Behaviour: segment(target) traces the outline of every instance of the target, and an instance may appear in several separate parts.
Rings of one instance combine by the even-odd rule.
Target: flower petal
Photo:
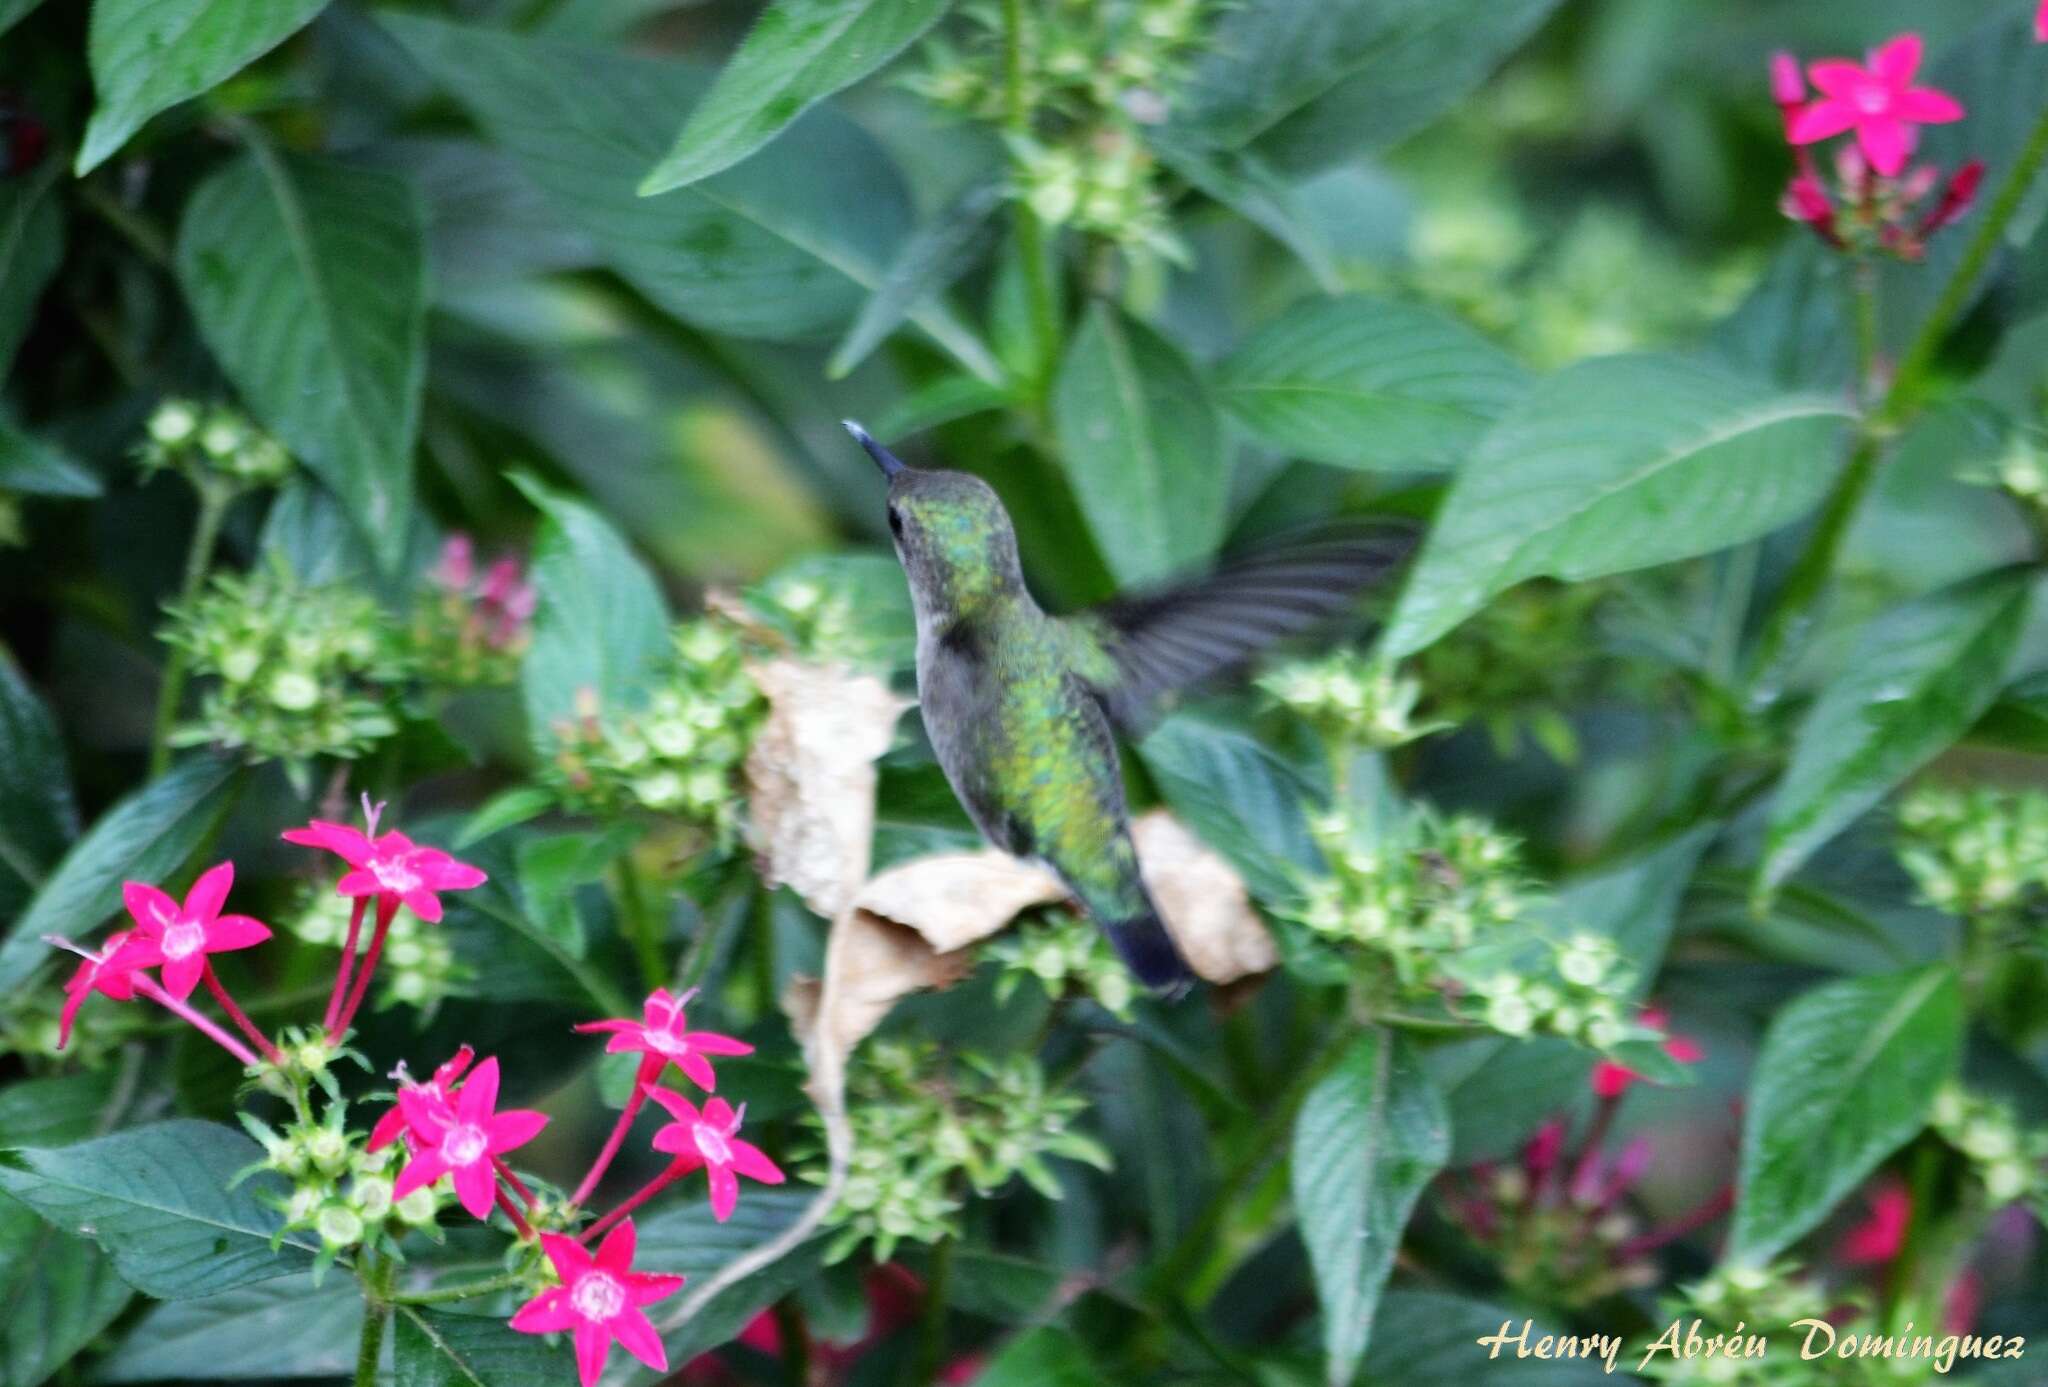
[[[203,976],[206,964],[206,957],[203,951],[196,951],[182,958],[166,960],[161,967],[161,979],[164,990],[177,1000],[182,1001],[189,997]]]
[[[395,1104],[374,1124],[365,1149],[375,1152],[391,1144],[405,1131],[408,1125],[403,1110]]]
[[[285,841],[336,853],[352,866],[360,867],[369,860],[373,848],[368,837],[352,827],[328,821],[312,820],[306,828],[287,830],[281,836]]]
[[[415,863],[415,870],[419,871],[427,886],[435,890],[459,890],[472,889],[488,880],[487,875],[478,868],[462,863],[443,853],[434,852],[428,860]]]
[[[644,1028],[640,1022],[622,1019],[606,1019],[596,1021],[576,1024],[571,1028],[578,1033],[640,1033]]]
[[[667,1371],[667,1358],[663,1342],[640,1309],[628,1307],[610,1322],[610,1328],[620,1345],[641,1362],[658,1372]]]
[[[1900,120],[1890,117],[1866,117],[1857,126],[1858,142],[1878,174],[1887,177],[1895,176],[1905,167],[1916,141],[1912,127]]]
[[[565,1331],[575,1327],[580,1319],[569,1306],[566,1288],[558,1286],[543,1291],[525,1304],[513,1315],[509,1323],[513,1330],[525,1333],[552,1333]]]
[[[336,893],[345,896],[372,896],[381,894],[383,890],[382,884],[372,871],[358,868],[343,875],[337,883]]]
[[[399,1089],[397,1101],[406,1123],[414,1132],[426,1140],[437,1141],[453,1123],[453,1111],[446,1098],[425,1086],[410,1086]]]
[[[710,1055],[746,1056],[754,1053],[755,1046],[735,1038],[712,1032],[689,1032],[683,1038],[691,1047]]]
[[[443,917],[443,910],[440,901],[432,892],[422,888],[405,892],[402,897],[403,903],[420,919],[428,923],[439,923]]]
[[[495,1154],[500,1154],[528,1143],[548,1125],[549,1118],[541,1112],[530,1110],[511,1110],[498,1113],[487,1122],[486,1129],[490,1150]]]
[[[244,915],[223,915],[216,917],[206,931],[206,951],[210,953],[229,951],[253,947],[270,939],[273,933],[266,925],[252,917]]]
[[[544,1251],[565,1285],[572,1283],[594,1264],[589,1252],[574,1238],[560,1234],[542,1233],[540,1239]]]
[[[76,1015],[92,988],[88,986],[70,990],[60,1014],[60,1024],[58,1050],[62,1050],[68,1042]]]
[[[1815,101],[1794,115],[1787,124],[1787,140],[1794,145],[1812,144],[1842,134],[1856,125],[1859,117],[1854,107],[1845,101],[1830,98]]]
[[[632,1273],[623,1278],[628,1294],[629,1303],[636,1307],[648,1305],[675,1293],[685,1284],[686,1277],[676,1274],[648,1273]]]
[[[650,1142],[651,1148],[656,1151],[679,1156],[693,1153],[695,1149],[689,1128],[685,1123],[678,1122],[665,1125],[657,1130]]]
[[[123,883],[123,903],[139,928],[150,938],[158,937],[179,914],[179,907],[176,901],[158,887],[135,881]]]
[[[1898,36],[1875,51],[1871,56],[1870,72],[1894,88],[1902,88],[1909,83],[1919,68],[1923,53],[1923,42],[1918,34],[1909,32]]]
[[[219,915],[233,882],[234,870],[232,861],[223,861],[200,875],[187,892],[184,904],[184,913],[195,920],[209,922]]]
[[[707,1092],[716,1091],[716,1075],[710,1064],[703,1056],[692,1051],[685,1051],[672,1057],[677,1066],[689,1079]]]
[[[731,1168],[723,1165],[707,1166],[710,1201],[715,1219],[721,1223],[729,1219],[736,1205],[738,1194],[738,1181]]]
[[[488,1219],[497,1191],[497,1176],[487,1159],[480,1159],[453,1169],[453,1181],[459,1201],[467,1212],[480,1220]]]
[[[674,1090],[658,1084],[649,1084],[642,1087],[646,1097],[660,1106],[680,1123],[695,1123],[701,1116],[696,1107],[686,1097]]]
[[[578,1323],[575,1332],[575,1349],[581,1387],[595,1387],[602,1375],[612,1337],[608,1329],[586,1320]]]
[[[493,1056],[482,1061],[458,1090],[456,1098],[456,1111],[464,1121],[480,1122],[488,1118],[495,1110],[500,1084],[499,1061]]]
[[[781,1184],[786,1178],[784,1172],[763,1152],[751,1143],[732,1138],[728,1143],[732,1153],[732,1169],[737,1173],[765,1184]]]
[[[1809,64],[1808,75],[1814,86],[1826,96],[1848,97],[1869,80],[1870,75],[1862,66],[1846,60],[1830,59]]]
[[[607,1234],[596,1251],[594,1260],[598,1266],[615,1273],[630,1272],[636,1245],[636,1234],[632,1220],[626,1217]]]
[[[1966,113],[1961,103],[1947,93],[1931,88],[1915,88],[1900,93],[1893,110],[1900,119],[1923,124],[1949,123],[1963,119]]]
[[[448,1171],[448,1165],[437,1149],[429,1148],[414,1154],[400,1173],[393,1186],[393,1200],[401,1200],[417,1190],[431,1185]]]

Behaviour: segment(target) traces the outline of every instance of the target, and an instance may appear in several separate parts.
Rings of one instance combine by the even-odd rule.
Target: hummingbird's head
[[[845,427],[878,464],[888,481],[887,522],[920,611],[959,613],[983,602],[1020,593],[1023,588],[1014,532],[1005,508],[993,489],[980,479],[964,472],[911,468],[878,443],[859,424],[845,420]]]

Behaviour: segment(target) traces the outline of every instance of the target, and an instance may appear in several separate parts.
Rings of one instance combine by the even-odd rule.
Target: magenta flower
[[[439,922],[443,914],[438,892],[473,888],[487,881],[486,874],[440,850],[416,844],[396,829],[373,838],[359,830],[327,821],[313,820],[304,828],[288,830],[281,835],[287,842],[336,852],[352,869],[339,880],[337,894],[354,897],[376,896],[402,903],[424,922]]]
[[[67,1044],[77,1014],[87,997],[96,991],[122,1002],[131,1000],[135,994],[134,972],[139,965],[132,951],[124,957],[123,950],[133,938],[134,931],[120,931],[108,937],[98,952],[85,957],[65,986],[67,997],[60,1016],[59,1051]]]
[[[2036,14],[2034,27],[2037,41],[2048,43],[2048,0],[2043,0]]]
[[[1642,1081],[1639,1074],[1616,1062],[1603,1059],[1596,1064],[1591,1074],[1591,1084],[1598,1098],[1608,1100],[1618,1099],[1632,1084]],[[1698,1063],[1704,1057],[1704,1050],[1692,1039],[1668,1034],[1663,1044],[1664,1051],[1673,1060],[1686,1064]],[[1642,1013],[1640,1019],[1644,1025],[1657,1030],[1663,1030],[1668,1020],[1666,1012],[1649,1008]]]
[[[1912,1212],[1912,1198],[1904,1182],[1894,1177],[1881,1180],[1866,1194],[1869,1212],[1866,1218],[1849,1229],[1842,1241],[1839,1252],[1841,1259],[1850,1265],[1889,1264],[1901,1253]]]
[[[468,1068],[474,1057],[473,1048],[466,1044],[459,1048],[455,1055],[436,1069],[431,1079],[423,1084],[413,1083],[400,1072],[401,1089],[417,1090],[426,1100],[446,1106],[450,1103],[456,1082]],[[374,1153],[412,1131],[406,1119],[403,1103],[395,1103],[373,1127],[366,1149]]]
[[[705,1166],[708,1175],[710,1199],[715,1218],[722,1223],[730,1217],[738,1197],[738,1174],[765,1184],[781,1184],[787,1177],[758,1147],[736,1137],[745,1112],[735,1110],[721,1098],[711,1098],[701,1112],[679,1093],[651,1084],[643,1091],[677,1120],[659,1129],[652,1141],[653,1149],[677,1156],[679,1164]]]
[[[207,972],[207,955],[252,947],[272,937],[269,928],[250,916],[220,914],[233,880],[233,863],[224,861],[202,874],[188,891],[182,906],[158,887],[134,881],[123,883],[123,901],[138,927],[127,946],[129,968],[160,966],[164,991],[181,1002],[188,998]]]
[[[419,1143],[394,1185],[393,1199],[401,1199],[451,1173],[459,1201],[473,1217],[487,1219],[496,1194],[496,1158],[532,1140],[549,1123],[546,1115],[530,1110],[495,1111],[499,1086],[499,1066],[495,1057],[484,1060],[451,1099],[434,1097],[424,1086],[401,1090],[398,1100],[407,1128]]]
[[[1963,119],[1965,109],[1953,97],[1935,89],[1910,85],[1922,58],[1922,42],[1916,34],[1904,34],[1872,53],[1868,67],[1843,59],[1825,60],[1811,64],[1807,73],[1821,95],[1801,108],[1788,124],[1788,140],[1795,145],[1809,145],[1854,130],[1858,142],[1875,170],[1887,178],[1901,173],[1916,146],[1918,125],[1945,123]]]
[[[708,1093],[716,1090],[716,1076],[705,1055],[742,1056],[754,1053],[751,1045],[720,1033],[686,1031],[685,1007],[695,994],[695,988],[678,996],[658,988],[643,1002],[643,1020],[610,1019],[580,1024],[573,1029],[581,1033],[609,1033],[613,1036],[606,1046],[607,1053],[637,1052],[672,1062],[689,1078]],[[642,1073],[643,1084],[654,1076]]]
[[[460,593],[466,592],[474,580],[474,543],[467,533],[458,531],[450,534],[444,541],[435,567],[430,571],[429,576],[437,585],[448,591]]]
[[[562,1284],[536,1295],[512,1316],[509,1327],[522,1333],[543,1334],[573,1331],[581,1387],[593,1387],[598,1382],[614,1339],[638,1360],[658,1372],[667,1372],[666,1350],[642,1308],[675,1293],[685,1282],[681,1275],[634,1272],[631,1268],[636,1238],[633,1222],[628,1218],[607,1235],[594,1255],[571,1237],[543,1232],[539,1239]]]

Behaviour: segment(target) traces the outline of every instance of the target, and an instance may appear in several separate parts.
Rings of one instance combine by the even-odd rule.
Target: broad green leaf
[[[17,1080],[0,1089],[0,1149],[67,1145],[94,1134],[114,1089],[114,1074],[111,1069]]]
[[[0,35],[4,33],[39,7],[43,0],[0,0]]]
[[[1569,1335],[1575,1326],[1560,1320],[1536,1320],[1530,1329],[1527,1356],[1517,1354],[1517,1337],[1529,1319],[1525,1309],[1500,1306],[1437,1291],[1390,1290],[1379,1307],[1377,1330],[1362,1367],[1362,1387],[1411,1387],[1415,1384],[1458,1383],[1481,1387],[1592,1387],[1611,1380],[1627,1380],[1627,1348],[1617,1355],[1624,1377],[1609,1378],[1602,1358],[1582,1352],[1571,1358],[1559,1356],[1536,1357],[1537,1342],[1546,1334]],[[1581,1349],[1592,1335],[1612,1332],[1602,1325],[1580,1331]],[[1478,1341],[1505,1332],[1510,1340],[1496,1348]],[[1630,1339],[1639,1352],[1643,1343]]]
[[[1263,443],[1276,450],[1339,466],[1404,470],[1457,467],[1469,456],[1488,427],[1529,388],[1528,372],[1476,331],[1424,308],[1362,297],[1305,301],[1272,321],[1229,357],[1217,372],[1216,395],[1226,410]]]
[[[1302,202],[1294,185],[1256,154],[1246,150],[1209,147],[1167,128],[1148,132],[1147,142],[1163,164],[1204,194],[1261,228],[1293,253],[1325,292],[1338,293],[1343,283],[1331,249]]]
[[[566,1381],[573,1372],[566,1335],[551,1347],[544,1337],[515,1331],[501,1318],[441,1311],[429,1307],[399,1306],[395,1312],[393,1342],[396,1387],[503,1387],[507,1384]]]
[[[1026,1329],[1004,1345],[973,1378],[978,1387],[1106,1387],[1112,1380],[1094,1365],[1082,1343],[1069,1331],[1052,1325]]]
[[[1335,1387],[1351,1381],[1372,1337],[1375,1309],[1411,1211],[1429,1181],[1441,1170],[1450,1152],[1450,1126],[1444,1098],[1403,1042],[1382,1028],[1362,1030],[1338,1064],[1310,1091],[1295,1122],[1292,1136],[1291,1181],[1296,1218],[1313,1270],[1320,1304],[1327,1379]]]
[[[485,838],[538,817],[554,807],[555,797],[547,790],[534,785],[520,785],[501,792],[483,805],[464,823],[451,844],[452,850],[459,851]]]
[[[801,1214],[816,1191],[802,1187],[744,1191],[730,1220],[719,1224],[701,1197],[673,1204],[636,1221],[637,1241],[636,1266],[649,1271],[685,1274],[690,1281],[679,1295],[648,1308],[650,1318],[662,1332],[670,1363],[678,1365],[735,1337],[756,1314],[819,1272],[824,1237],[812,1237],[783,1257],[725,1289],[681,1328],[668,1327],[684,1298],[725,1265],[784,1232]],[[629,1384],[650,1384],[663,1380],[661,1376],[634,1365]]]
[[[943,291],[971,267],[994,239],[993,214],[1003,199],[1000,187],[986,183],[967,190],[905,241],[873,294],[868,299],[830,357],[826,373],[834,379],[845,377],[894,331],[922,301]],[[985,351],[976,366],[981,381],[999,380],[1002,368]]]
[[[57,1231],[20,1201],[0,1194],[0,1387],[37,1387],[97,1336],[127,1304],[133,1292],[116,1274],[107,1256],[92,1242]]]
[[[1854,330],[1848,319],[1850,266],[1801,228],[1795,228],[1746,299],[1709,333],[1707,351],[1739,370],[1789,390],[1835,390],[1844,388],[1854,373]]]
[[[78,820],[66,755],[57,724],[6,651],[0,649],[0,913],[12,916],[39,889],[78,832]]]
[[[741,336],[794,339],[838,331],[882,280],[884,267],[910,226],[910,202],[900,175],[876,141],[826,107],[805,115],[792,133],[740,167],[656,199],[640,199],[634,187],[709,84],[700,69],[561,42],[453,25],[410,15],[386,14],[383,21],[411,54],[471,112],[572,223],[589,235],[612,267],[666,311],[705,329]],[[911,319],[948,344],[960,341],[959,324],[937,306],[915,311]]]
[[[1964,1018],[1960,985],[1953,967],[1944,963],[1901,972],[1845,979],[1816,988],[1781,1010],[1764,1036],[1745,1111],[1730,1253],[1739,1260],[1759,1264],[1779,1254],[1816,1225],[1885,1158],[1920,1131],[1935,1092],[1955,1071],[1963,1042]]]
[[[1192,109],[1175,123],[1228,148],[1252,144],[1275,165],[1308,171],[1382,149],[1421,128],[1464,98],[1557,7],[1557,0],[1249,0],[1223,12],[1202,60],[1185,86]]]
[[[2048,754],[2048,674],[2037,674],[2021,680],[2001,692],[1996,701],[1970,730],[1970,740],[2037,754]]]
[[[98,478],[53,446],[16,426],[0,415],[0,491],[28,494],[76,497],[96,497],[104,490]]]
[[[324,8],[327,0],[92,0],[89,53],[97,102],[76,159],[75,172],[82,176],[118,150],[149,118],[177,103],[206,92],[288,38]]]
[[[168,1302],[151,1308],[93,1370],[95,1384],[162,1382],[177,1379],[199,1382],[321,1377],[344,1378],[354,1368],[363,1307],[361,1288],[352,1277],[335,1273],[315,1287],[309,1274],[299,1274],[194,1299]]]
[[[672,148],[638,186],[642,196],[661,194],[711,176],[751,156],[815,103],[873,73],[936,23],[950,6],[950,0],[779,0],[767,7],[674,140]]]
[[[1821,500],[1839,464],[1837,443],[1848,408],[1836,399],[1780,394],[1706,363],[1654,355],[1589,359],[1545,380],[1497,422],[1452,485],[1382,637],[1385,652],[1396,657],[1421,650],[1474,613],[1493,595],[1528,578],[1546,575],[1576,582],[1695,556],[1759,537],[1801,516]]]
[[[564,952],[579,960],[586,956],[587,942],[574,897],[577,887],[601,879],[604,873],[644,833],[644,826],[628,820],[598,831],[531,837],[519,842],[517,853],[519,887],[528,915]]]
[[[0,372],[5,372],[29,328],[42,293],[62,260],[64,245],[64,219],[55,190],[60,172],[53,166],[33,176],[0,179]]]
[[[1138,754],[1168,805],[1206,844],[1226,858],[1244,876],[1254,895],[1266,902],[1293,898],[1301,874],[1320,871],[1324,862],[1308,829],[1308,813],[1316,793],[1301,774],[1248,732],[1184,713],[1165,719],[1138,747]]]
[[[73,1146],[17,1151],[0,1163],[0,1189],[27,1204],[60,1230],[94,1239],[112,1258],[121,1277],[142,1292],[166,1300],[204,1296],[308,1268],[315,1245],[289,1234],[275,1252],[270,1245],[282,1217],[257,1198],[269,1177],[260,1175],[231,1190],[226,1185],[237,1173],[261,1159],[261,1149],[243,1133],[215,1124],[182,1119],[131,1129]]]
[[[1765,894],[1791,876],[1810,855],[1909,776],[1962,737],[1997,698],[2029,611],[2031,587],[2028,573],[2008,570],[1908,603],[1874,619],[1862,633],[1841,673],[1821,692],[1796,735],[1792,756],[1771,811],[1757,885]]]
[[[1113,574],[1124,583],[1156,582],[1207,557],[1221,538],[1230,476],[1215,407],[1192,364],[1167,339],[1105,304],[1093,307],[1061,366],[1054,394],[1054,421],[1066,472],[1098,547]]]
[[[412,185],[393,175],[275,151],[259,143],[196,190],[183,216],[176,253],[178,278],[209,347],[252,409],[341,499],[386,568],[394,567],[407,542],[413,462],[425,361],[426,269],[422,212]]]
[[[16,918],[0,947],[0,994],[19,987],[52,950],[41,940],[45,934],[69,935],[80,942],[120,908],[120,886],[129,877],[158,883],[174,875],[199,844],[208,838],[228,806],[235,768],[231,762],[204,755],[193,757],[115,805],[65,854],[25,912]]]
[[[1635,973],[1634,992],[1639,998],[1653,983],[1668,947],[1681,898],[1702,855],[1719,826],[1706,822],[1658,845],[1598,871],[1575,877],[1561,885],[1551,909],[1562,925],[1607,935]]]
[[[897,398],[884,412],[870,419],[871,431],[877,438],[897,438],[923,432],[960,419],[1004,409],[1011,399],[1004,390],[968,373],[946,374]]]
[[[538,593],[531,642],[522,665],[521,680],[531,739],[543,755],[553,749],[553,723],[575,714],[579,691],[589,689],[606,709],[629,709],[644,701],[651,677],[670,650],[668,617],[657,583],[609,522],[585,504],[522,477],[519,486],[544,514],[530,572]]]

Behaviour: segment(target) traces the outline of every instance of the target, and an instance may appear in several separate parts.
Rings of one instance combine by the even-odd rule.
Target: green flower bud
[[[414,1190],[394,1203],[394,1208],[400,1220],[412,1227],[427,1227],[435,1221],[439,1200],[432,1187],[423,1187]]]
[[[365,1229],[364,1220],[346,1204],[328,1203],[319,1210],[315,1220],[315,1227],[324,1244],[329,1248],[338,1250],[354,1246],[362,1240]]]
[[[301,671],[293,669],[280,672],[269,682],[268,693],[271,702],[279,708],[289,712],[304,712],[319,702],[321,690],[317,681]]]
[[[169,400],[160,405],[150,418],[147,428],[153,441],[166,447],[182,445],[191,439],[198,426],[198,416],[190,404],[181,400]]]

